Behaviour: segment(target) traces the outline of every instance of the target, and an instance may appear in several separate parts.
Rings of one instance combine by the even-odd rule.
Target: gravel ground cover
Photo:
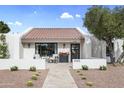
[[[44,82],[46,78],[48,71],[49,70],[37,70],[36,72],[25,70],[14,71],[6,70],[0,70],[0,88],[29,88],[27,87],[31,88],[29,87],[34,88],[42,88]],[[33,86],[27,86],[27,81],[30,80],[31,80],[33,84]],[[36,74],[37,76],[37,80],[33,80],[31,79],[32,75],[33,75]]]
[[[70,69],[70,72],[78,87],[81,88],[90,88],[88,87],[97,88],[123,88],[124,86],[124,66],[120,65],[118,65],[114,66],[109,64],[107,67],[107,70],[106,71],[96,70],[86,70],[88,71],[82,70],[76,70]]]

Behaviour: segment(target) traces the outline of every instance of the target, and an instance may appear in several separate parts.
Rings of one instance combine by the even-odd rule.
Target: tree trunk
[[[110,40],[106,43],[108,44],[109,52],[111,63],[115,63],[115,59],[114,52],[114,48],[112,42],[112,40]]]
[[[124,58],[124,50],[117,60],[118,63],[122,63],[120,62],[124,63],[122,61]]]

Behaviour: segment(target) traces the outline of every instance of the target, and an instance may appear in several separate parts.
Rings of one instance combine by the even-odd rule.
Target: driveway
[[[77,86],[70,73],[69,70],[71,68],[71,64],[69,63],[59,63],[55,64],[47,64],[47,67],[49,70],[47,77],[44,83],[43,88],[77,88]]]

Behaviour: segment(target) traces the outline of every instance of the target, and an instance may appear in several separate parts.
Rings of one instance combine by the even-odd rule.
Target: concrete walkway
[[[47,64],[47,68],[49,68],[49,71],[46,79],[43,86],[45,88],[76,88],[77,86],[74,81],[69,71],[69,69],[71,65],[72,64],[66,63],[60,63],[56,64],[52,63],[54,64]]]

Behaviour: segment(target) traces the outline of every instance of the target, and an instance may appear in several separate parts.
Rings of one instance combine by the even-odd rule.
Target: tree
[[[123,53],[124,51],[124,44],[123,42],[122,49],[123,47]]]
[[[0,21],[0,33],[7,33],[11,30],[10,29],[7,24],[6,24],[2,21]]]
[[[112,62],[114,63],[115,62],[114,53],[113,41],[117,38],[123,38],[124,36],[124,22],[121,20],[124,19],[124,12],[122,15],[123,10],[122,12],[123,9],[124,11],[124,8],[121,7],[121,8],[110,9],[102,6],[94,6],[90,8],[89,9],[85,16],[84,21],[84,26],[86,26],[90,33],[95,34],[93,35],[99,39],[99,40],[103,40],[107,42],[106,43],[109,49],[109,53],[111,61]]]
[[[8,57],[8,48],[6,42],[6,38],[4,34],[4,33],[8,33],[10,30],[10,29],[7,24],[6,24],[2,21],[0,21],[0,58],[4,58]]]

